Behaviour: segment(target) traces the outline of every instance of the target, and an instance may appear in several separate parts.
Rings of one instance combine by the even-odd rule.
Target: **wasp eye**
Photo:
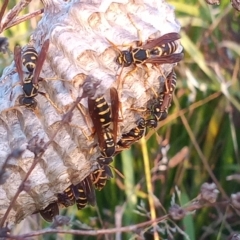
[[[133,62],[133,60],[132,53],[128,51],[124,51],[122,52],[123,54],[123,61],[124,67],[126,67],[130,66]]]
[[[123,61],[123,59],[122,55],[120,55],[116,58],[116,62],[118,65],[122,65]]]

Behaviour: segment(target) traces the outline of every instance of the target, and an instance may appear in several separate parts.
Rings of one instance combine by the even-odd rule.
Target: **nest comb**
[[[145,114],[131,109],[146,108],[148,102],[154,95],[153,89],[159,89],[160,85],[159,77],[168,75],[175,64],[164,64],[156,68],[149,65],[147,69],[149,75],[146,79],[146,69],[140,66],[130,75],[126,74],[134,67],[123,68],[120,76],[121,67],[115,61],[119,53],[110,42],[114,43],[119,50],[126,50],[128,44],[136,47],[136,42],[140,40],[138,28],[141,32],[141,40],[144,42],[151,38],[163,35],[170,32],[179,32],[180,26],[175,17],[173,8],[163,0],[153,0],[129,1],[125,0],[111,1],[105,0],[83,1],[75,0],[67,2],[52,0],[44,0],[44,14],[32,36],[30,44],[39,52],[43,43],[46,39],[50,39],[50,46],[40,75],[44,80],[39,83],[40,90],[47,93],[57,107],[52,106],[47,99],[39,94],[36,98],[37,102],[37,109],[33,111],[23,106],[19,106],[18,98],[23,92],[13,63],[4,70],[0,83],[0,137],[0,165],[2,166],[7,158],[17,151],[22,153],[16,158],[9,158],[5,170],[5,179],[0,186],[0,221],[34,160],[35,154],[31,147],[47,143],[58,129],[53,141],[45,150],[39,161],[28,178],[27,191],[22,191],[15,202],[6,220],[10,225],[17,223],[29,215],[46,207],[52,202],[57,201],[57,194],[63,192],[70,184],[77,184],[92,172],[96,164],[96,159],[100,154],[97,147],[90,151],[91,147],[97,145],[97,139],[92,137],[92,124],[89,120],[87,99],[82,99],[74,109],[70,120],[61,126],[61,121],[64,115],[82,93],[82,86],[87,76],[91,76],[94,81],[101,81],[95,93],[104,95],[110,104],[109,88],[113,87],[117,89],[122,107],[122,120],[118,125],[118,139],[137,125],[136,121]],[[118,83],[119,79],[123,80],[121,90]],[[176,52],[181,52],[182,48],[180,44]]]

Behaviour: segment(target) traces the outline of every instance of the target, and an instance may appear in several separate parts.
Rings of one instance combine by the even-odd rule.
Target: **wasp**
[[[109,168],[109,171],[111,171],[111,170],[108,165],[104,165],[103,168],[100,168],[96,170],[91,173],[92,182],[95,188],[95,189],[99,190],[99,191],[103,189],[103,188],[106,184],[107,180],[109,180],[109,176],[105,169],[105,168]],[[112,175],[112,172],[111,173]]]
[[[125,149],[128,148],[134,143],[140,139],[145,135],[146,129],[146,120],[144,118],[140,118],[137,122],[137,126],[129,131],[128,133],[122,135],[121,139],[118,141],[117,145]]]
[[[85,179],[75,186],[73,186],[73,190],[76,201],[77,208],[80,210],[80,209],[84,208],[87,204],[88,203],[93,206],[94,206],[96,202],[95,191],[93,188],[93,187],[90,175],[89,176],[85,178]]]
[[[89,113],[91,118],[93,122],[94,127],[97,133],[99,144],[100,149],[101,153],[101,157],[106,158],[111,158],[113,155],[115,151],[115,146],[117,135],[118,120],[119,102],[117,90],[115,88],[111,88],[110,90],[111,104],[111,111],[107,102],[103,96],[98,97],[95,99],[88,98],[88,103]],[[111,130],[110,127],[111,124],[113,124],[113,128]]]
[[[127,67],[135,63],[135,65],[148,63],[157,64],[175,63],[181,61],[183,58],[183,53],[172,54],[176,51],[178,44],[174,41],[180,39],[180,34],[172,32],[155,39],[147,41],[145,45],[140,41],[135,49],[131,45],[128,50],[120,51],[119,55],[116,59],[116,63],[124,67]]]
[[[158,120],[159,121],[163,120],[167,117],[168,113],[168,110],[171,105],[173,94],[176,87],[177,77],[176,78],[176,73],[172,70],[170,74],[166,77],[164,92],[161,92],[158,97],[154,101],[149,108],[149,109],[151,113],[154,117],[154,119],[150,119],[146,121],[147,126],[153,128],[157,127]]]
[[[94,127],[96,130],[98,138],[100,150],[101,155],[97,159],[98,165],[99,163],[99,168],[92,173],[91,176],[92,182],[94,186],[97,190],[101,190],[105,186],[106,182],[109,178],[113,177],[110,167],[108,166],[113,160],[112,156],[114,155],[116,146],[117,131],[118,123],[119,99],[117,90],[114,88],[110,88],[111,110],[108,104],[103,96],[98,97],[94,100],[88,98],[89,113],[93,122]],[[111,123],[113,125],[111,130],[110,127]]]
[[[39,211],[40,214],[45,221],[52,222],[54,217],[57,215],[59,215],[59,210],[57,202],[54,202],[50,204],[44,209]]]
[[[70,186],[69,187],[65,189],[63,193],[59,193],[58,196],[58,202],[64,206],[64,207],[68,207],[74,204],[75,202],[75,197],[72,187],[72,185]]]
[[[81,183],[73,187],[74,193],[76,199],[76,203],[78,210],[83,209],[87,204],[88,203],[86,195],[83,188],[82,184]]]
[[[99,164],[99,168],[93,171],[90,176],[91,176],[91,180],[95,188],[100,191],[106,184],[107,180],[110,180],[108,179],[113,178],[113,175],[111,170],[109,166],[109,165],[112,161],[112,158],[99,157],[97,160]]]
[[[113,158],[109,158],[99,157],[97,160],[99,164],[99,167],[91,173],[91,179],[93,184],[95,188],[96,189],[100,191],[106,184],[107,180],[111,180],[109,179],[114,177],[112,173],[111,168],[122,178],[124,179],[124,177],[122,173],[115,168],[109,165],[113,160]],[[114,155],[117,155],[119,152],[117,149]]]
[[[19,77],[20,80],[22,84],[22,88],[24,93],[19,99],[20,104],[32,109],[35,109],[37,105],[37,101],[34,99],[38,94],[38,93],[46,97],[51,104],[57,109],[59,109],[57,107],[51,100],[47,94],[39,91],[38,81],[43,79],[39,77],[44,62],[46,57],[46,54],[48,50],[49,46],[49,39],[44,42],[40,52],[38,56],[36,50],[32,47],[28,47],[24,52],[22,56],[21,52],[21,48],[19,46],[15,46],[14,51],[14,59]],[[28,70],[29,75],[27,77],[23,78],[23,76],[22,63]]]

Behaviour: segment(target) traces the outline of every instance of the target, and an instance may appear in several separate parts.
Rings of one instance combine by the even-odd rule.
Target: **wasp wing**
[[[76,203],[78,210],[83,209],[87,204],[88,203],[86,195],[84,191],[83,185],[81,181],[80,183],[75,186],[72,187]]]
[[[21,83],[23,83],[23,77],[22,62],[21,47],[19,46],[15,46],[14,49],[14,59],[17,70]]]
[[[116,89],[117,88],[110,88],[111,107],[112,117],[113,126],[113,130],[112,134],[113,134],[114,143],[116,143],[117,134],[118,126],[119,110],[119,102],[118,93]]]
[[[83,185],[82,185],[88,201],[90,205],[95,206],[96,204],[96,200],[95,191],[91,180],[90,175],[87,177],[82,181]]]
[[[183,59],[184,55],[183,53],[176,53],[178,54],[173,54],[166,56],[157,56],[153,55],[149,58],[145,60],[145,63],[160,64],[171,64],[179,62]]]
[[[180,35],[177,33],[171,32],[173,33],[169,33],[162,36],[158,38],[152,40],[146,41],[148,42],[141,47],[144,49],[151,49],[155,47],[160,46],[164,44],[166,44],[170,42],[172,42],[176,40],[180,39]]]
[[[38,79],[41,71],[42,69],[43,64],[45,60],[46,56],[49,46],[49,39],[47,39],[43,44],[36,63],[36,67],[34,71],[33,83],[36,84],[38,83]]]

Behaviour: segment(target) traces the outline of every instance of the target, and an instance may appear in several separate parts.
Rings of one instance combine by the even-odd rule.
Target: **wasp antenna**
[[[135,27],[137,31],[137,35],[139,40],[137,44],[137,46],[142,46],[143,43],[142,32],[136,25],[133,20],[131,16],[131,14],[127,13],[127,15],[131,23],[134,27],[134,29]]]
[[[121,54],[121,50],[118,49],[118,46],[111,41],[107,38],[104,38],[109,42],[110,46],[111,44],[113,48],[120,54]]]
[[[121,96],[122,89],[123,85],[123,81],[121,79],[122,74],[124,66],[122,66],[119,75],[118,73],[117,86],[118,91],[119,89],[120,95]]]
[[[93,181],[92,182],[94,185],[98,183],[100,179],[102,174],[104,171],[105,170],[100,168],[96,170],[91,174],[94,174]]]
[[[59,108],[58,107],[51,99],[48,93],[43,92],[39,91],[38,90],[38,94],[40,94],[45,97],[52,106],[56,109],[59,114],[62,114],[63,112],[63,110]]]
[[[148,80],[145,80],[148,86],[152,91],[156,98],[158,96],[157,92],[155,90],[151,85],[152,84],[149,84]]]
[[[123,179],[125,179],[124,175],[117,169],[114,167],[110,165],[111,168]]]

